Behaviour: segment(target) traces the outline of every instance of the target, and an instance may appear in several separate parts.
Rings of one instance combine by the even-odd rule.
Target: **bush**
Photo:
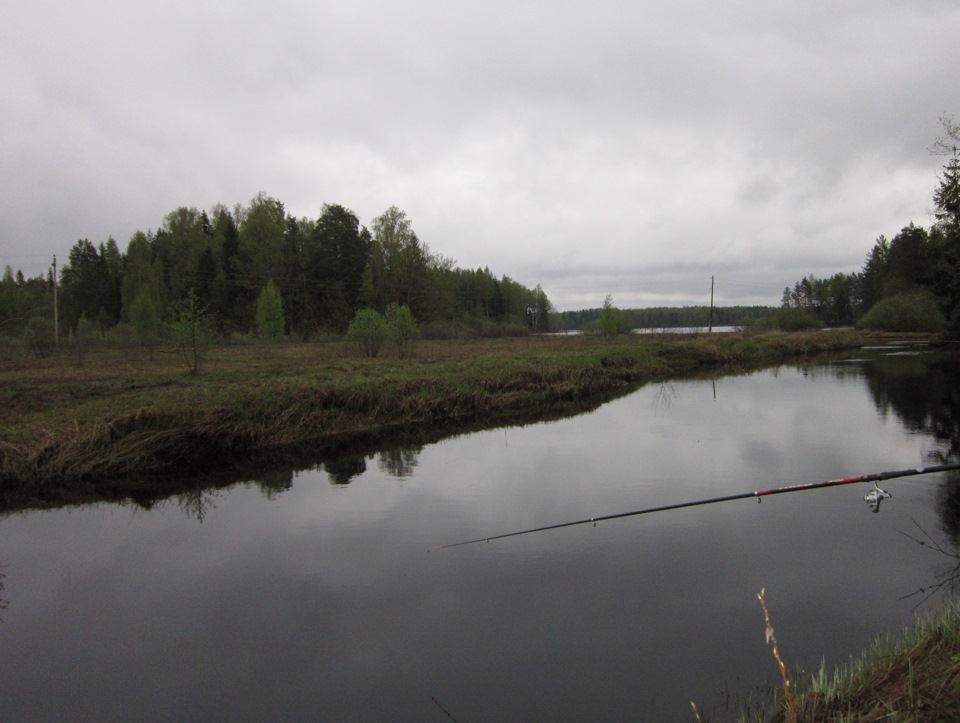
[[[857,328],[898,332],[938,332],[946,329],[947,323],[932,296],[924,292],[912,292],[883,299],[875,304],[856,324]]]
[[[630,321],[622,311],[613,305],[612,295],[607,295],[604,301],[599,317],[594,322],[587,324],[588,330],[605,336],[630,333],[631,329]]]
[[[174,340],[188,367],[189,373],[193,375],[199,374],[203,362],[211,345],[211,327],[206,306],[199,302],[194,292],[190,290],[188,296],[175,303],[172,310],[172,320],[169,324],[169,328]]]
[[[48,356],[53,349],[55,344],[53,323],[49,320],[44,318],[34,317],[29,320],[26,325],[24,331],[24,339],[28,346],[35,355],[40,358]]]
[[[347,339],[356,345],[359,352],[366,357],[377,357],[387,333],[387,328],[385,320],[377,311],[368,308],[357,311],[347,330]]]
[[[391,303],[384,312],[387,334],[397,349],[398,358],[403,359],[412,357],[415,341],[420,338],[420,330],[407,305],[399,306],[395,303]]]
[[[783,307],[776,310],[772,315],[755,320],[752,325],[752,329],[759,330],[777,329],[789,332],[807,330],[820,327],[821,323],[816,317],[804,308],[794,307]]]

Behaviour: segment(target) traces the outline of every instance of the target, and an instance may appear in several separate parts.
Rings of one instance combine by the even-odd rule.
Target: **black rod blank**
[[[792,485],[775,488],[735,494],[648,508],[627,512],[617,513],[554,524],[432,547],[427,551],[431,552],[455,547],[545,531],[652,513],[743,499],[755,498],[760,502],[764,496],[864,482],[878,482],[890,479],[956,470],[960,470],[960,463],[953,463],[869,474],[853,477]]]

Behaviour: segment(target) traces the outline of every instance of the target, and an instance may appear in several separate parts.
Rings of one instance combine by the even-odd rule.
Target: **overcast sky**
[[[960,4],[955,0],[647,0],[376,1],[250,0],[0,0],[0,261],[31,276],[45,271],[54,253],[62,264],[75,241],[116,239],[122,251],[135,230],[156,229],[175,207],[246,204],[260,191],[280,199],[292,215],[317,217],[324,202],[345,204],[366,224],[392,204],[405,210],[421,240],[465,269],[485,266],[531,287],[540,283],[558,310],[598,307],[609,292],[619,308],[709,303],[711,276],[715,276],[717,304],[778,304],[782,290],[804,276],[857,271],[878,235],[893,236],[910,221],[928,227],[941,159],[929,154],[943,113],[960,118]]]

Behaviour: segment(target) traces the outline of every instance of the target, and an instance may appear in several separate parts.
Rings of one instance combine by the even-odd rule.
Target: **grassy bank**
[[[913,626],[897,634],[887,634],[877,639],[873,646],[859,658],[830,672],[823,668],[811,676],[796,676],[791,680],[792,706],[781,690],[776,712],[772,716],[759,715],[741,720],[773,721],[780,723],[791,721],[811,722],[940,721],[960,721],[960,608],[949,606],[937,615],[917,620]]]
[[[67,490],[87,489],[137,477],[192,474],[219,467],[312,454],[332,445],[420,430],[437,434],[554,414],[614,397],[643,383],[707,369],[752,367],[859,346],[866,338],[850,331],[804,334],[588,337],[541,337],[463,342],[423,342],[414,360],[357,358],[349,347],[337,343],[264,347],[226,347],[212,350],[201,376],[190,376],[174,353],[160,354],[151,362],[142,350],[90,350],[80,366],[68,352],[46,359],[7,355],[0,378],[0,495],[8,506],[16,499],[52,500]]]

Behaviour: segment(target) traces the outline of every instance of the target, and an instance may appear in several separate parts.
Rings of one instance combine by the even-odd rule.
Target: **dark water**
[[[324,720],[391,721],[692,720],[691,699],[719,720],[732,716],[734,702],[777,681],[776,664],[766,644],[757,593],[764,587],[785,662],[806,669],[846,661],[879,633],[900,627],[941,604],[950,586],[933,587],[957,562],[909,539],[928,534],[949,549],[960,536],[953,480],[939,474],[886,482],[893,495],[876,515],[864,503],[865,484],[680,510],[427,553],[432,545],[643,507],[932,463],[939,454],[955,460],[960,389],[957,358],[912,348],[863,351],[854,359],[803,368],[785,367],[744,376],[650,386],[579,418],[461,436],[432,446],[343,460],[320,471],[284,472],[215,492],[183,496],[148,509],[110,505],[12,515],[0,521],[0,556],[5,610],[0,610],[0,699],[5,720]]]

